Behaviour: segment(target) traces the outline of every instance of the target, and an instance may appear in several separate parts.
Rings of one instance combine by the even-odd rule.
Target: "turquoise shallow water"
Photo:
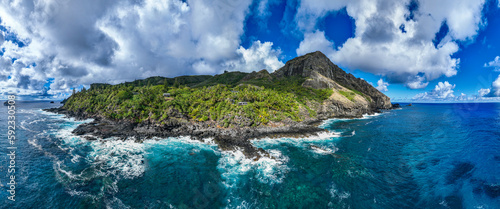
[[[272,157],[257,160],[247,159],[239,151],[227,152],[221,151],[208,139],[204,142],[194,141],[187,137],[149,140],[144,143],[106,139],[99,141],[88,141],[71,134],[71,130],[86,121],[76,121],[54,114],[44,112],[39,109],[58,105],[38,102],[23,102],[18,104],[17,123],[18,150],[17,169],[18,186],[15,204],[7,199],[7,172],[6,107],[0,113],[1,140],[0,145],[0,208],[500,208],[500,104],[420,104],[361,119],[325,121],[322,127],[330,131],[318,137],[301,139],[262,139],[253,141],[254,145],[268,151]]]

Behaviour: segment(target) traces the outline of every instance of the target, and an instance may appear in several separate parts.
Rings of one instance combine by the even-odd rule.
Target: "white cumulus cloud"
[[[244,23],[252,1],[248,0],[233,1],[223,0],[150,0],[100,1],[96,0],[82,1],[71,0],[59,1],[0,0],[0,12],[1,24],[27,46],[21,47],[11,41],[3,41],[4,34],[0,35],[0,48],[5,48],[5,54],[1,57],[0,82],[1,87],[33,94],[46,92],[54,94],[69,92],[71,88],[96,82],[107,82],[114,83],[157,75],[170,77],[193,74],[216,74],[228,69],[228,62],[232,60],[232,66],[243,71],[259,70],[263,68],[274,70],[283,64],[279,60],[280,50],[272,48],[273,44],[269,42],[255,43],[247,49],[241,47],[241,38],[244,33]],[[271,4],[275,0],[264,1],[259,9],[263,16],[268,16],[266,4]],[[52,78],[49,91],[43,91],[43,86]],[[12,62],[13,57],[18,60]]]
[[[315,32],[309,33],[304,34],[304,40],[300,43],[299,47],[296,51],[296,52],[298,56],[304,55],[311,52],[319,51],[323,52],[327,56],[332,54],[334,52],[333,47],[334,47],[334,43],[328,40],[327,39],[324,32],[322,31],[316,30]]]
[[[500,74],[497,79],[493,82],[490,89],[487,90],[491,91],[487,94],[483,96],[488,97],[500,97]]]
[[[411,89],[425,88],[429,82],[443,76],[450,77],[456,75],[460,60],[451,56],[459,50],[459,42],[468,43],[473,41],[478,32],[484,25],[481,12],[485,2],[484,0],[445,0],[441,1],[427,0],[418,1],[416,10],[410,11],[408,7],[410,0],[339,1],[320,0],[316,1],[301,1],[296,18],[297,28],[305,33],[304,42],[311,42],[306,35],[310,33],[322,33],[315,30],[317,22],[330,13],[346,8],[347,14],[354,19],[356,28],[353,37],[348,39],[345,43],[328,54],[332,61],[353,70],[358,69],[387,77],[390,83],[404,83]],[[435,44],[436,36],[443,24],[447,25],[449,30],[441,40]]]
[[[232,71],[239,71],[248,72],[257,71],[262,69],[266,69],[271,72],[272,72],[282,67],[285,64],[278,59],[282,51],[278,50],[272,49],[273,43],[267,42],[262,43],[256,40],[250,48],[246,49],[244,47],[240,47],[237,51],[240,58],[235,60],[229,60],[224,64],[226,69]]]
[[[484,64],[484,67],[493,68],[494,68],[495,71],[500,71],[500,56],[496,56],[495,59],[489,62]]]
[[[443,82],[439,82],[431,92],[428,92],[420,93],[416,95],[412,98],[412,100],[421,101],[429,101],[442,100],[446,100],[455,98],[454,92],[453,89],[457,86],[451,84],[447,81]],[[460,96],[464,96],[466,95],[462,95]]]
[[[491,90],[489,89],[482,89],[478,90],[478,95],[481,97],[486,95],[490,93]]]
[[[377,83],[377,87],[374,87],[378,90],[382,92],[387,92],[388,90],[389,83],[388,82],[384,82],[384,80],[383,79],[379,79]]]

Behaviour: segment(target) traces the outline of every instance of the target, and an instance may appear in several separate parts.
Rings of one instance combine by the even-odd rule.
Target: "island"
[[[384,109],[392,109],[392,104],[389,98],[364,80],[347,73],[333,63],[322,53],[318,51],[295,58],[289,61],[281,68],[272,73],[265,70],[249,73],[233,71],[217,75],[182,76],[174,78],[154,77],[115,85],[105,84],[91,84],[90,88],[75,92],[65,101],[63,106],[45,110],[80,119],[96,119],[92,122],[80,125],[72,132],[90,140],[113,137],[120,139],[134,138],[139,141],[155,137],[162,138],[169,137],[190,136],[194,139],[212,138],[222,150],[240,149],[249,157],[261,156],[265,152],[256,148],[250,143],[251,139],[263,137],[281,137],[288,136],[295,137],[315,135],[326,130],[317,127],[321,121],[331,118],[358,118],[365,114],[372,114]]]

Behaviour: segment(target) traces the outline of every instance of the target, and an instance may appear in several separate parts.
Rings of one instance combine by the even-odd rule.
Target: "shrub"
[[[120,101],[122,101],[130,99],[134,96],[133,95],[130,91],[122,90],[118,92],[116,96]]]
[[[356,94],[357,93],[351,92],[343,91],[339,91],[339,93],[348,99],[354,102],[354,98]]]

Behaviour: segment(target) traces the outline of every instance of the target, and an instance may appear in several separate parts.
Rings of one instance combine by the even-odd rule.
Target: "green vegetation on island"
[[[307,124],[314,121],[335,117],[359,117],[363,114],[371,113],[380,109],[387,109],[392,107],[390,99],[365,81],[347,73],[334,64],[322,52],[313,52],[289,61],[281,68],[271,74],[265,70],[249,73],[234,71],[212,76],[208,75],[194,76],[182,76],[174,78],[154,77],[115,85],[103,84],[92,84],[89,90],[84,89],[73,94],[60,109],[78,117],[87,118],[102,118],[137,123],[141,127],[159,127],[160,132],[171,130],[176,127],[196,130],[193,124],[203,128],[229,128],[262,126],[275,127],[289,127],[303,121]],[[185,129],[174,133],[186,133]]]
[[[154,77],[142,80],[115,85],[99,84],[93,84],[90,89],[78,92],[71,96],[64,105],[65,109],[76,112],[85,112],[92,115],[99,115],[112,119],[120,120],[124,119],[139,122],[149,121],[158,124],[165,124],[171,119],[201,122],[205,121],[212,122],[221,127],[231,127],[247,125],[255,126],[268,124],[270,122],[280,122],[284,120],[301,121],[308,117],[315,117],[316,112],[308,107],[307,103],[320,103],[328,98],[332,93],[332,89],[315,89],[301,86],[305,78],[297,76],[278,79],[270,77],[268,73],[256,73],[268,76],[251,76],[252,74],[237,72],[227,72],[223,74],[214,76],[186,76],[171,78]]]
[[[139,141],[154,137],[169,137],[188,136],[198,139],[213,138],[221,149],[241,149],[249,157],[260,157],[262,152],[252,145],[248,139],[264,137],[278,137],[284,135],[308,136],[325,130],[316,126],[316,122],[330,118],[354,118],[392,107],[390,99],[364,80],[347,73],[334,64],[322,52],[314,52],[290,60],[281,68],[271,73],[265,70],[249,73],[234,71],[212,76],[182,76],[174,78],[154,77],[115,85],[105,84],[91,84],[90,89],[83,89],[79,92],[75,92],[67,99],[62,107],[49,109],[47,111],[62,114],[79,119],[95,118],[94,122],[82,124],[72,131],[76,135],[83,136],[90,140],[114,137],[122,139],[134,138]]]

